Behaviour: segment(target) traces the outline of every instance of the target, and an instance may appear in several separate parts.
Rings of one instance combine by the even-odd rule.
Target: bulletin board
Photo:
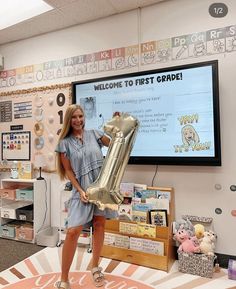
[[[2,156],[4,156],[4,159],[8,161],[11,160],[15,160],[30,161],[31,153],[31,132],[29,131],[16,131],[12,132],[2,132],[1,135],[2,143],[1,141],[2,152]]]
[[[34,163],[34,158],[36,154],[44,154],[46,161],[46,165],[44,170],[50,172],[54,172],[56,168],[55,157],[55,149],[63,122],[64,114],[66,109],[71,102],[71,86],[70,82],[65,84],[61,84],[15,91],[0,93],[0,135],[1,139],[0,143],[1,147],[0,151],[1,155],[0,158],[1,164],[0,168],[6,165],[7,161],[20,160],[28,160]]]

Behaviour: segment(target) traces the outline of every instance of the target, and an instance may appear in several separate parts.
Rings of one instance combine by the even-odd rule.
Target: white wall
[[[140,14],[138,10],[130,12],[60,31],[6,45],[0,46],[0,54],[4,55],[6,69],[14,68],[83,54],[113,48],[132,45],[143,42],[161,39],[210,30],[236,24],[236,0],[224,0],[229,9],[228,15],[223,18],[212,18],[208,13],[209,5],[215,1],[207,0],[175,0],[161,3],[142,9]],[[236,139],[234,129],[234,121],[236,101],[234,84],[236,72],[236,52],[198,58],[197,61],[206,61],[212,59],[219,59],[220,96],[221,122],[222,155],[222,167],[159,166],[154,182],[155,186],[173,186],[175,190],[176,208],[176,216],[177,220],[183,214],[214,217],[214,228],[218,235],[217,252],[225,254],[236,255],[235,245],[236,241],[236,218],[230,215],[231,210],[236,209],[236,192],[230,191],[230,185],[236,183],[235,172],[236,155],[234,150]],[[151,184],[155,170],[155,166],[143,166],[128,165],[123,181],[128,181]],[[59,199],[58,178],[54,173],[49,176],[53,181],[51,186],[52,192],[52,225],[59,225]],[[165,63],[165,66],[169,66],[195,62],[194,58]],[[150,69],[162,67],[159,65],[148,65],[140,69]],[[220,207],[224,213],[220,215],[215,214],[215,208]],[[67,79],[63,82],[79,80],[79,78]],[[220,184],[222,188],[217,191],[215,187],[216,184]],[[100,73],[104,76],[109,73]],[[91,78],[90,74],[85,78]],[[93,77],[101,76],[97,74]],[[140,16],[140,24],[138,21]]]

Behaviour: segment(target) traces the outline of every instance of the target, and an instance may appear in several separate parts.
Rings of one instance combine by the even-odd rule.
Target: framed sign
[[[164,226],[164,227],[168,226],[167,219],[167,210],[163,209],[154,209],[149,211],[149,219],[151,224],[158,226]]]
[[[15,132],[4,132],[0,135],[2,135],[1,142],[2,140],[1,146],[2,144],[2,160],[6,160],[11,161],[16,160],[29,161],[31,158],[31,132],[29,131],[20,131]]]

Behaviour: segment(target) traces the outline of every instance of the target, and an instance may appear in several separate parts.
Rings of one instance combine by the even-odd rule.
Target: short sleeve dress
[[[103,135],[103,132],[96,130],[84,130],[83,139],[83,144],[81,141],[71,134],[59,142],[55,151],[57,152],[64,153],[67,158],[69,159],[77,180],[85,192],[88,186],[96,180],[98,176],[103,163],[103,155],[101,150],[102,144],[100,139]],[[95,204],[89,203],[85,203],[80,200],[80,196],[76,189],[73,188],[71,197],[68,203],[68,213],[67,226],[68,228],[75,227],[82,225],[85,226],[89,224],[92,220],[94,215],[104,216],[107,218],[117,218],[117,212],[109,209],[99,210]]]

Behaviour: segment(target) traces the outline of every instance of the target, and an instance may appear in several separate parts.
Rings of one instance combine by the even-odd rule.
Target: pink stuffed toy
[[[180,245],[178,249],[178,252],[181,252],[198,253],[200,252],[200,248],[196,241],[197,238],[193,237],[190,237],[189,233],[185,229],[181,228],[179,228],[176,232],[174,236],[174,239],[180,243]]]

